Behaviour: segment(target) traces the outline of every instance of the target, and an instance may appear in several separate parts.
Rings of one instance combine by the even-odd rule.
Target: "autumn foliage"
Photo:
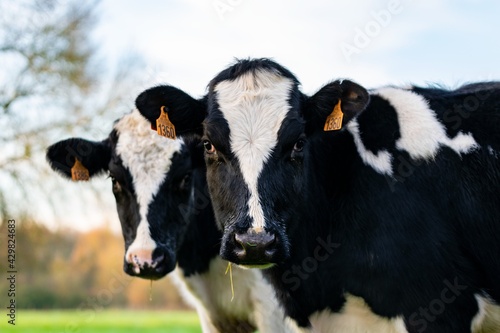
[[[52,231],[40,224],[28,220],[16,222],[16,236],[17,298],[18,308],[48,309],[52,308],[99,309],[107,308],[164,309],[186,309],[185,305],[170,282],[168,277],[154,282],[128,276],[123,271],[124,242],[121,235],[117,235],[106,229],[99,229],[81,233],[71,230],[62,230]],[[0,226],[0,269],[4,272],[7,263],[6,248],[6,222]],[[0,295],[6,294],[8,288],[6,279],[0,279]]]

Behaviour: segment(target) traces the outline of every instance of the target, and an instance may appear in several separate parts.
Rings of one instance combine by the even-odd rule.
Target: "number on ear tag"
[[[161,107],[161,112],[159,117],[156,121],[157,133],[161,136],[163,136],[171,139],[174,140],[176,139],[175,127],[171,122],[168,117],[166,109],[168,109],[164,106]]]
[[[71,172],[72,180],[75,181],[88,181],[90,177],[89,176],[89,172],[88,170],[79,160],[75,158],[75,162],[72,168],[71,167]]]
[[[341,101],[339,98],[339,100],[331,114],[327,117],[324,127],[324,131],[331,131],[340,130],[342,127],[343,113],[341,109]]]

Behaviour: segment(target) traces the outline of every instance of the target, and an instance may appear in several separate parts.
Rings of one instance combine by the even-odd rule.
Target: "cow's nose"
[[[234,235],[235,245],[236,245],[234,251],[241,264],[256,265],[272,263],[277,250],[275,235],[265,232],[258,232],[251,231],[241,234],[237,233]]]
[[[153,250],[137,248],[135,249],[129,249],[126,254],[125,259],[125,272],[130,275],[136,276],[147,279],[158,279],[164,276],[168,270],[167,265],[168,265],[166,253],[157,248]]]

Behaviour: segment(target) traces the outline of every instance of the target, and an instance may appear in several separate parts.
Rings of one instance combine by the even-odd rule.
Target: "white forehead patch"
[[[140,212],[140,220],[135,239],[128,249],[127,254],[138,249],[145,250],[154,250],[156,245],[150,234],[147,218],[148,208],[154,196],[163,182],[171,166],[171,159],[175,153],[180,151],[183,144],[182,139],[172,140],[159,136],[155,131],[150,130],[150,124],[137,110],[133,110],[130,114],[126,115],[117,122],[114,127],[117,131],[118,135],[116,150],[117,154],[121,159],[124,167],[128,169],[132,177],[133,183]]]
[[[252,228],[259,230],[265,227],[265,220],[257,188],[258,179],[265,163],[276,146],[278,139],[278,132],[284,119],[290,108],[288,101],[293,81],[274,72],[268,71],[257,71],[247,73],[234,80],[229,80],[218,83],[215,89],[220,110],[228,123],[230,132],[230,141],[231,149],[238,160],[244,181],[248,187],[250,194],[249,203],[249,215],[253,220]]]

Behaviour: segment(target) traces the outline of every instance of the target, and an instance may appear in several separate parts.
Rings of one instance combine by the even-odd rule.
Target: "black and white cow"
[[[107,172],[111,178],[125,244],[124,270],[127,274],[148,279],[159,279],[179,266],[173,275],[185,298],[195,306],[199,314],[203,332],[252,332],[257,328],[262,332],[290,332],[288,324],[284,323],[285,316],[278,304],[271,286],[263,278],[260,272],[244,270],[235,266],[232,271],[234,284],[234,299],[232,301],[230,279],[225,274],[228,262],[218,257],[221,235],[215,224],[206,183],[203,149],[198,140],[185,138],[173,141],[160,137],[150,129],[149,124],[136,110],[116,121],[110,135],[103,141],[97,142],[74,138],[58,142],[48,149],[47,158],[52,168],[66,177],[71,177],[70,170],[77,158],[89,171],[91,177]]]
[[[385,88],[369,91],[349,80],[332,81],[310,97],[299,91],[299,82],[287,69],[268,59],[240,60],[210,81],[208,95],[202,100],[195,100],[172,86],[154,87],[142,93],[135,105],[151,122],[159,116],[160,105],[169,104],[169,117],[180,133],[203,132],[208,183],[217,222],[224,231],[220,256],[241,265],[262,268],[272,283],[288,315],[308,331],[350,333],[354,332],[415,333],[500,332],[500,103],[500,83],[469,84],[453,92],[438,88]],[[337,105],[343,113],[342,129],[324,132],[325,122]],[[206,108],[189,106],[205,102]]]

